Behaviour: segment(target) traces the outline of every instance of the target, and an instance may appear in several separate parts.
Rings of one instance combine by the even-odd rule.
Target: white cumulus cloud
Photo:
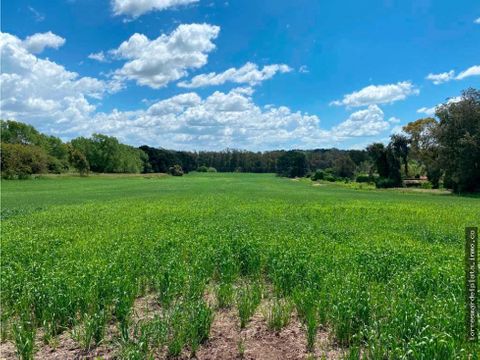
[[[114,78],[119,81],[128,80],[134,80],[139,85],[148,86],[155,89],[163,87],[172,81],[177,80],[188,75],[188,70],[203,67],[207,62],[209,53],[215,49],[215,45],[212,41],[219,35],[220,27],[207,24],[181,24],[169,35],[164,34],[153,40],[148,39],[145,35],[136,33],[123,43],[116,49],[109,51],[114,58],[127,60],[123,67],[114,71]]]
[[[223,84],[227,82],[233,82],[239,84],[246,84],[253,86],[273,77],[277,73],[283,73],[290,72],[292,69],[288,66],[284,64],[278,64],[266,65],[261,69],[255,64],[249,62],[240,68],[231,68],[221,73],[210,72],[212,73],[198,75],[192,78],[191,81],[183,81],[178,84],[179,87],[190,88],[195,88]]]
[[[372,136],[377,135],[386,130],[390,127],[389,122],[385,120],[383,111],[376,105],[369,105],[367,109],[360,110],[353,113],[344,121],[337,126],[333,128],[332,133],[339,137],[353,137]]]
[[[417,110],[417,113],[424,114],[430,116],[435,116],[436,106],[433,107],[429,107],[431,108],[426,107],[422,107]]]
[[[65,44],[65,39],[55,34],[50,31],[44,33],[37,33],[33,35],[29,36],[22,42],[24,47],[30,52],[36,54],[43,52],[44,49],[48,47],[52,48],[57,49]]]
[[[103,51],[99,51],[101,52],[93,53],[89,54],[88,57],[90,59],[95,60],[99,62],[108,62],[108,60],[106,56]]]
[[[135,19],[140,16],[151,11],[160,11],[179,6],[187,5],[193,3],[197,2],[199,0],[112,0],[112,6],[114,15],[125,15]]]
[[[431,73],[425,78],[432,81],[436,85],[444,83],[453,80],[462,80],[465,78],[473,76],[480,76],[480,65],[474,65],[455,76],[454,70],[447,72],[436,74]]]
[[[387,103],[392,103],[396,101],[402,100],[411,95],[415,95],[419,93],[419,90],[409,81],[402,82],[399,82],[395,84],[379,85],[370,85],[358,91],[345,95],[343,99],[331,102],[331,105],[336,105],[338,106],[343,105],[349,107],[355,107]]]
[[[51,126],[58,123],[81,121],[85,120],[97,107],[91,103],[91,99],[100,99],[105,93],[115,91],[117,87],[107,82],[90,77],[80,77],[77,73],[66,70],[63,66],[47,59],[40,58],[30,52],[23,41],[13,35],[6,33],[0,33],[0,53],[2,60],[2,71],[0,78],[2,84],[1,91],[1,117],[7,119],[14,119],[27,121],[43,129],[45,125]]]
[[[454,79],[454,72],[452,69],[451,71],[442,73],[436,74],[431,73],[427,75],[426,79],[429,80],[430,80],[434,83],[432,84],[438,85],[449,81],[453,79]]]
[[[217,91],[204,98],[193,92],[178,95],[158,101],[144,110],[126,111],[115,110],[109,113],[97,113],[91,122],[82,122],[68,131],[83,134],[89,134],[94,131],[116,136],[123,141],[136,145],[147,144],[178,149],[223,149],[227,147],[233,147],[258,150],[291,147],[299,147],[332,146],[335,139],[330,132],[320,128],[320,119],[315,115],[311,115],[282,106],[261,107],[255,104],[252,98],[253,90],[249,88],[236,88],[226,93]]]
[[[468,77],[475,76],[479,76],[480,74],[480,65],[474,65],[476,66],[471,66],[471,67],[459,73],[456,78],[457,80],[461,80]]]
[[[474,21],[475,24],[480,24],[480,17],[476,19]]]
[[[253,99],[253,87],[237,87],[228,92],[217,91],[203,97],[193,91],[155,101],[131,111],[114,110],[106,112],[99,112],[99,100],[111,93],[119,90],[120,86],[116,78],[106,81],[91,77],[83,77],[50,60],[41,58],[26,49],[22,40],[12,34],[0,33],[0,53],[2,60],[1,87],[1,117],[30,123],[42,131],[68,139],[82,135],[90,136],[94,131],[117,137],[122,141],[134,145],[146,144],[177,149],[222,149],[230,147],[258,150],[285,148],[308,148],[336,146],[347,139],[364,136],[374,136],[389,128],[390,122],[385,120],[382,110],[375,105],[353,113],[348,119],[338,125],[328,129],[321,127],[319,117],[281,105],[258,106]],[[126,42],[109,55],[132,61],[142,58],[151,41],[141,36]],[[163,37],[163,46],[169,47],[174,38],[173,57],[167,61],[170,72],[177,66],[172,59],[178,55],[182,59],[197,51],[199,42],[189,43],[191,37],[179,39],[172,35]],[[184,61],[178,71],[186,71]]]
[[[390,117],[388,120],[388,122],[393,123],[391,124],[395,123],[399,123],[402,121],[398,118],[394,117]]]

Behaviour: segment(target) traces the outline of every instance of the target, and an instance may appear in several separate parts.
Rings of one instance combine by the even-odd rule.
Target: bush
[[[70,162],[73,166],[80,174],[82,176],[88,175],[89,169],[90,169],[89,164],[84,154],[79,151],[80,150],[75,149],[72,147],[70,147],[69,158]]]
[[[209,167],[207,170],[207,172],[211,173],[215,173],[218,171],[213,167]]]
[[[375,184],[377,188],[390,188],[397,187],[399,186],[398,182],[393,179],[381,177],[380,177],[375,180]]]
[[[432,165],[434,166],[431,166],[427,167],[427,177],[432,186],[432,188],[436,189],[439,188],[439,184],[442,174],[442,170],[437,166]]]
[[[421,184],[421,188],[424,189],[432,189],[433,187],[431,182],[427,181],[428,182],[424,182]]]
[[[366,175],[359,175],[358,177],[357,175],[356,182],[361,183],[367,183],[372,182],[373,179],[370,176]]]
[[[325,176],[325,174],[323,170],[316,170],[314,174],[311,177],[312,180],[314,181],[323,180]]]
[[[48,156],[42,148],[33,145],[13,144],[1,143],[1,165],[2,177],[9,179],[15,179],[13,178],[24,179],[30,177],[31,174],[35,174],[46,173],[48,169]]]
[[[335,176],[331,174],[327,174],[324,176],[324,180],[331,182],[335,182],[337,180]]]
[[[184,173],[182,167],[179,165],[177,164],[169,168],[169,173],[173,176],[183,176]]]
[[[48,172],[56,174],[59,174],[64,173],[68,171],[68,165],[67,163],[56,158],[52,156],[48,156]]]
[[[197,172],[201,172],[204,173],[208,171],[208,167],[207,167],[203,165],[204,166],[201,166],[197,168]]]

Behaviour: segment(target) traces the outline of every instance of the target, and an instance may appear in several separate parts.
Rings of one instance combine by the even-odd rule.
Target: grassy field
[[[2,253],[1,276],[2,302],[2,340],[14,343],[19,354],[27,359],[38,348],[33,339],[41,333],[43,342],[52,343],[61,334],[68,333],[83,349],[90,350],[102,343],[109,326],[117,329],[117,341],[110,343],[119,357],[130,359],[178,355],[186,351],[195,353],[208,338],[213,317],[223,308],[235,309],[239,327],[246,327],[259,304],[268,298],[271,304],[266,317],[273,332],[287,325],[292,311],[301,323],[307,340],[307,350],[314,352],[316,331],[327,329],[334,343],[343,348],[345,357],[358,358],[359,354],[371,359],[435,359],[478,358],[478,349],[465,343],[464,317],[463,240],[465,226],[479,225],[480,199],[453,195],[356,189],[334,184],[315,186],[308,180],[294,181],[269,175],[239,174],[191,174],[183,177],[71,177],[2,182]],[[135,322],[132,309],[135,299],[152,295],[162,311],[150,318]]]

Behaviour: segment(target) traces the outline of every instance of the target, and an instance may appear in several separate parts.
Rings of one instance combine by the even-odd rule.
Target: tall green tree
[[[300,151],[294,150],[284,152],[278,159],[276,168],[277,168],[277,175],[293,178],[294,177],[304,177],[308,170],[308,165],[306,157],[304,153]]]
[[[405,176],[408,177],[408,157],[410,149],[409,144],[409,139],[405,135],[399,134],[395,134],[391,136],[390,143],[393,151],[396,157],[401,159],[403,163],[404,167]]]
[[[141,149],[136,148],[120,143],[116,138],[100,134],[93,134],[91,138],[80,137],[72,140],[71,145],[76,149],[85,155],[92,171],[111,173],[138,173],[143,171],[147,156]]]
[[[82,176],[87,176],[90,169],[90,167],[88,161],[84,154],[80,151],[70,146],[69,157],[70,162],[73,166],[80,174]]]
[[[355,172],[355,164],[348,154],[344,154],[340,156],[334,161],[333,167],[334,173],[337,177],[346,178],[352,178]]]
[[[448,101],[436,109],[436,115],[439,119],[439,123],[435,133],[439,148],[439,158],[441,165],[445,170],[446,181],[451,183],[454,191],[459,192],[465,192],[480,191],[480,91],[471,88],[463,91],[460,101]]]
[[[410,144],[410,157],[418,162],[425,167],[427,177],[432,184],[433,188],[438,188],[443,171],[440,165],[438,144],[435,133],[438,125],[437,121],[433,118],[430,117],[417,120],[409,123],[403,127],[403,131],[407,134]]]
[[[380,143],[373,143],[367,147],[367,152],[369,155],[379,176],[384,178],[388,178],[389,174],[389,166],[387,158],[387,152],[384,144]]]
[[[394,149],[392,142],[390,142],[386,147],[380,143],[375,143],[368,146],[367,151],[380,177],[376,180],[377,187],[396,187],[402,185],[400,169],[401,165],[399,158]]]

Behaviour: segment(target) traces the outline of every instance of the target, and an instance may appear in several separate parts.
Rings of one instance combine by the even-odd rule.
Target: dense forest
[[[379,187],[398,187],[405,184],[405,179],[428,179],[428,186],[435,188],[442,186],[458,192],[480,191],[480,91],[473,89],[464,91],[458,101],[447,101],[436,109],[436,118],[424,118],[408,123],[401,133],[392,135],[388,144],[373,143],[364,150],[350,150],[328,149],[276,151],[257,152],[229,149],[222,151],[177,151],[143,145],[138,148],[120,143],[116,138],[100,134],[93,134],[90,138],[79,137],[65,143],[56,137],[43,134],[30,125],[10,120],[1,120],[1,163],[2,179],[28,179],[32,174],[77,172],[85,176],[90,172],[109,173],[143,173],[158,172],[179,175],[193,171],[276,173],[281,176],[292,177],[310,176],[314,180],[373,182]]]

